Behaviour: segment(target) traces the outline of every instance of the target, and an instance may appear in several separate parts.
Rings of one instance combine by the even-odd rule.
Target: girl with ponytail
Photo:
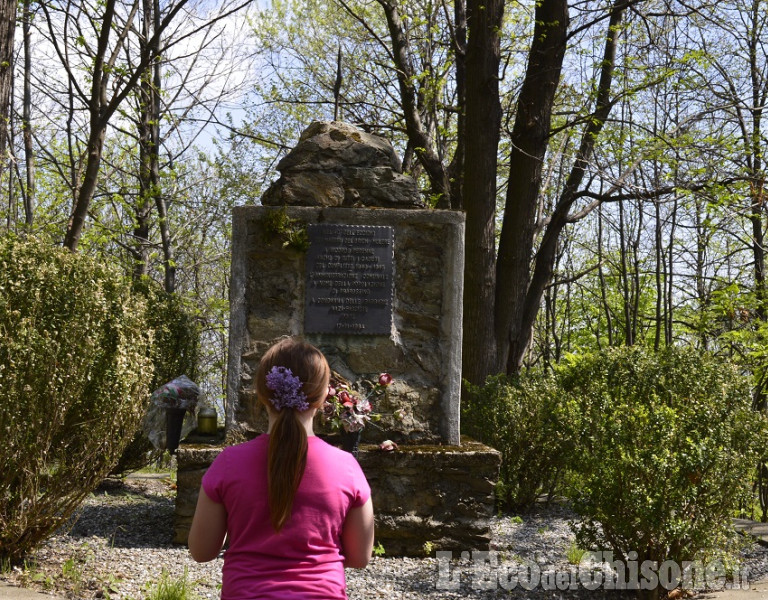
[[[256,374],[255,389],[258,400],[266,406],[269,418],[269,431],[246,443],[226,448],[215,460],[204,476],[188,541],[192,558],[201,563],[219,556],[226,535],[229,543],[224,558],[221,600],[286,599],[346,599],[344,567],[365,568],[373,551],[373,512],[368,484],[354,456],[322,441],[313,433],[313,417],[327,397],[330,372],[326,359],[318,349],[305,342],[290,338],[273,345],[262,357]]]

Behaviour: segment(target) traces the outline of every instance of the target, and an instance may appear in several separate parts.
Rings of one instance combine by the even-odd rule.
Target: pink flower
[[[391,452],[397,450],[398,444],[390,440],[386,440],[379,445],[380,450],[387,452]]]
[[[347,408],[351,408],[355,406],[355,403],[351,395],[346,391],[340,391],[337,396],[340,403]]]
[[[333,418],[336,412],[334,404],[330,402],[326,401],[323,405],[323,416],[328,419]]]
[[[388,373],[381,373],[379,376],[378,381],[379,385],[386,386],[390,385],[391,384],[393,380],[392,376]]]
[[[337,390],[331,385],[329,385],[328,388],[327,397],[332,397],[336,395],[337,394]]]

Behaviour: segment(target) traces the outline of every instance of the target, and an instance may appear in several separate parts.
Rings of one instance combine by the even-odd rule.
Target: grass
[[[579,565],[587,551],[579,547],[573,542],[572,542],[566,551],[566,557],[569,563],[573,565]]]
[[[77,597],[82,590],[83,580],[83,569],[84,565],[75,557],[70,557],[62,564],[62,576],[65,578],[70,580],[73,592]]]
[[[167,571],[163,570],[159,581],[150,587],[146,596],[146,600],[198,600],[198,596],[194,593],[193,589],[194,583],[189,580],[187,570],[185,569],[183,576],[176,579],[172,577]]]
[[[137,470],[136,473],[151,474],[175,473],[175,464],[174,457],[165,451],[159,459]]]

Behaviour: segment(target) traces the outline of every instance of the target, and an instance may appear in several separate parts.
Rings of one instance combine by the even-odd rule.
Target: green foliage
[[[197,377],[200,330],[193,313],[179,295],[166,293],[160,285],[146,277],[141,282],[134,284],[134,289],[146,298],[148,306],[147,321],[154,334],[154,341],[151,355],[154,373],[150,386],[153,389],[184,373],[194,381]]]
[[[276,210],[270,211],[263,217],[264,228],[266,232],[270,237],[278,239],[284,247],[290,247],[300,251],[306,251],[309,247],[309,239],[306,225],[302,224],[297,220],[289,217],[284,208]]]
[[[500,375],[488,378],[484,386],[480,387],[467,384],[467,393],[462,402],[462,425],[466,433],[499,450],[502,455],[500,484],[497,488],[497,503],[507,509],[522,510],[532,505],[541,493],[553,494],[561,481],[574,447],[574,442],[569,425],[571,407],[560,394],[553,376],[528,375],[515,381]]]
[[[191,312],[179,295],[166,293],[161,286],[148,278],[145,278],[134,284],[134,291],[145,297],[147,304],[147,323],[154,335],[151,356],[154,371],[149,386],[150,391],[175,378],[184,374],[194,381],[197,377],[198,359],[200,347],[200,328]],[[138,431],[114,468],[112,473],[123,473],[137,470],[159,459],[164,451],[156,449],[142,431]],[[149,407],[150,399],[147,395],[145,410]]]
[[[631,551],[638,552],[638,560],[677,561],[704,559],[728,547],[732,531],[730,517],[749,490],[750,479],[758,458],[758,442],[765,437],[765,417],[751,410],[749,380],[721,360],[688,350],[670,349],[657,354],[636,347],[616,349],[572,360],[558,373],[564,394],[573,397],[578,408],[573,424],[581,442],[580,451],[573,455],[572,465],[576,473],[571,491],[576,511],[584,518],[576,528],[578,542],[581,547],[610,549],[623,558]]]
[[[576,543],[572,542],[566,550],[566,557],[569,563],[573,565],[579,565],[587,551],[577,545]]]
[[[163,570],[159,581],[150,588],[146,598],[148,600],[196,600],[200,597],[193,592],[193,584],[188,577],[188,573],[185,568],[183,576],[179,578],[174,578],[165,570]]]
[[[0,243],[0,431],[0,560],[17,561],[60,526],[115,464],[139,425],[151,375],[151,333],[145,321],[145,300],[131,292],[130,285],[109,268],[83,257],[30,239],[25,241],[5,236]]]

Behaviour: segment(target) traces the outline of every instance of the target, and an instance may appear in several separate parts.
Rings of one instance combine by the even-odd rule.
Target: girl
[[[346,599],[344,567],[365,568],[373,548],[373,511],[368,484],[354,456],[322,441],[313,433],[313,417],[327,397],[330,370],[324,355],[311,344],[286,338],[269,349],[262,358],[256,374],[255,388],[258,399],[268,408],[269,431],[246,443],[226,448],[214,461],[203,478],[188,542],[191,555],[199,563],[217,558],[227,534],[228,546],[224,556],[221,600],[288,599]]]

